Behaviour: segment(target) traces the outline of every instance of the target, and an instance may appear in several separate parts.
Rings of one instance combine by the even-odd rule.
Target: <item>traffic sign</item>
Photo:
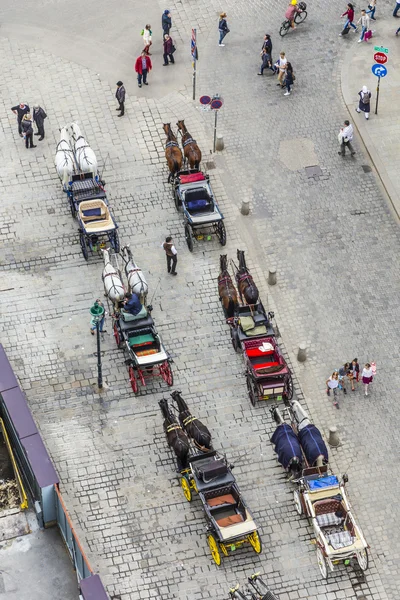
[[[386,76],[387,74],[387,70],[385,66],[379,64],[375,64],[373,65],[372,66],[372,71],[374,75],[380,78],[382,78]]]
[[[196,37],[197,39],[197,30],[192,28],[191,41],[191,54],[194,60],[198,60],[197,42]]]
[[[374,58],[375,62],[381,64],[385,64],[388,60],[388,59],[387,55],[381,52],[378,52],[374,54]]]
[[[380,52],[386,54],[390,53],[389,52],[389,49],[385,48],[382,46],[374,46],[374,51],[376,52]]]

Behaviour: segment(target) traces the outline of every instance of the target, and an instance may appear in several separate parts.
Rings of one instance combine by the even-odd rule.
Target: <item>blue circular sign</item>
[[[386,76],[388,71],[386,67],[380,64],[376,63],[377,64],[372,65],[372,71],[374,75],[381,78]]]

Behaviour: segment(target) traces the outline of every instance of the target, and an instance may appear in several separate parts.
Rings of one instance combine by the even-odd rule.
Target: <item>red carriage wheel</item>
[[[173,384],[173,375],[171,367],[168,361],[167,361],[161,365],[160,369],[160,373],[163,379],[167,384],[170,388]]]
[[[146,386],[145,379],[144,375],[141,369],[138,370],[138,375],[140,379],[142,385],[145,386]]]
[[[131,366],[129,366],[129,372],[128,370],[129,375],[129,379],[131,384],[132,389],[134,393],[137,393],[138,389],[138,384],[133,367]]]
[[[113,332],[117,347],[120,348],[121,341],[118,329],[116,323],[114,323]]]

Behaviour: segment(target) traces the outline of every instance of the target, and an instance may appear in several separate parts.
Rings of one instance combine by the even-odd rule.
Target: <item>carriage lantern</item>
[[[98,386],[100,390],[103,386],[102,375],[101,354],[100,347],[100,322],[104,316],[105,309],[97,299],[94,304],[90,309],[90,313],[92,316],[93,322],[96,326],[97,342],[97,357],[98,379]]]

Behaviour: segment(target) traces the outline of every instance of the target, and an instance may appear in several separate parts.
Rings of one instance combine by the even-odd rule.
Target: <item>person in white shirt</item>
[[[167,264],[167,269],[169,274],[176,276],[177,272],[175,271],[177,263],[177,251],[173,243],[172,237],[168,236],[162,246],[166,254]]]
[[[345,156],[345,149],[347,146],[350,151],[352,156],[354,156],[355,152],[351,142],[353,139],[353,128],[349,121],[346,120],[343,127],[340,130],[338,138],[341,145],[341,150],[337,153],[340,155]]]
[[[279,83],[277,84],[284,88],[284,79],[286,72],[286,70],[287,60],[285,56],[285,52],[282,51],[280,54],[280,57],[275,65],[279,71],[278,75],[278,79]]]
[[[143,31],[144,51],[145,51],[147,55],[151,56],[150,52],[149,51],[150,47],[152,44],[152,37],[151,25],[147,24],[144,29]]]
[[[362,381],[365,387],[365,396],[369,395],[368,394],[368,388],[373,379],[373,371],[370,363],[366,363],[364,369],[363,367],[362,376]]]
[[[369,30],[370,21],[370,17],[366,14],[366,12],[364,8],[361,12],[361,16],[359,20],[357,21],[357,25],[361,23],[362,30],[361,33],[360,38],[358,41],[358,43],[362,42],[364,38],[365,33]]]

